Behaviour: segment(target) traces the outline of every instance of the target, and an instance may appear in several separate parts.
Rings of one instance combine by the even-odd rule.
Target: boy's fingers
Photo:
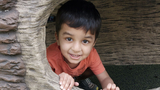
[[[116,87],[116,90],[120,90],[120,88],[118,87]]]
[[[73,88],[73,83],[72,85],[73,81],[72,83],[72,78],[69,77],[67,78],[66,79],[64,87],[65,90],[71,90],[69,89],[71,86],[71,84]]]
[[[74,82],[74,86],[79,86],[79,83],[78,82]]]
[[[70,78],[66,78],[68,77],[66,75],[62,83],[63,87],[64,90],[67,90],[71,81],[70,82]]]
[[[65,83],[64,85],[62,81],[62,84],[60,86],[61,89],[64,90],[65,88]]]
[[[59,83],[61,86],[63,79],[64,78],[60,76],[60,80]]]
[[[121,89],[114,84],[109,83],[106,88],[102,89],[99,90],[119,90]]]
[[[73,78],[67,90],[71,90],[74,85],[74,81]]]
[[[112,86],[110,82],[107,86],[107,90],[110,90]]]
[[[65,81],[65,75],[66,74],[62,73],[58,75],[60,76],[60,78],[59,85],[60,83],[60,88],[63,90],[64,89]]]
[[[116,85],[114,84],[111,85],[111,90],[115,90],[116,89]]]
[[[70,90],[69,87],[69,83],[67,83],[65,84],[63,89],[66,90]]]

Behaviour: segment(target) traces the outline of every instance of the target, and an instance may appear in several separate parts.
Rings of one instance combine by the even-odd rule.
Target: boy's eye
[[[66,38],[67,41],[72,41],[72,38]]]
[[[89,43],[89,42],[90,41],[86,40],[81,41],[86,44]]]

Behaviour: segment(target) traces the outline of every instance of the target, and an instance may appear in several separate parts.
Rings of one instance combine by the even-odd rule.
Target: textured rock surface
[[[60,90],[59,85],[59,78],[51,69],[46,58],[46,53],[45,38],[46,34],[45,36],[46,29],[45,31],[47,20],[49,16],[55,7],[63,1],[64,0],[22,0],[19,2],[17,2],[17,8],[16,8],[19,12],[19,21],[18,30],[16,34],[17,36],[18,42],[20,43],[22,51],[22,59],[26,66],[26,71],[25,82],[29,88],[31,90]],[[73,90],[79,90],[78,88],[74,87]]]
[[[63,1],[64,0],[50,0],[46,1],[42,0],[41,1],[37,0],[22,0],[17,2],[17,0],[1,0],[0,3],[0,90],[60,90],[59,85],[59,78],[51,69],[46,58],[45,34],[45,27],[48,17],[55,7],[57,5]],[[74,86],[73,90],[81,90],[75,87]],[[16,8],[15,6],[16,3]]]
[[[7,44],[16,42],[16,32],[7,32],[5,33],[0,33],[0,43],[4,43]]]
[[[14,9],[14,6],[16,2],[16,0],[1,0],[0,3],[0,90],[26,90],[27,88],[27,84],[26,86],[24,77],[26,72],[25,71],[25,66],[21,59],[21,48],[18,42],[17,41],[16,36],[16,32],[18,24],[18,16],[19,12]]]
[[[160,35],[160,5],[160,1],[158,0],[106,0],[86,0],[93,2],[95,6],[96,6],[100,13],[102,18],[102,26],[99,37],[95,46],[104,64],[121,65],[125,65],[146,64],[160,64],[160,41],[159,43]],[[55,28],[54,23],[48,23],[47,26],[47,37],[46,44],[47,46],[54,42],[55,42],[54,33]],[[51,14],[55,15],[57,11],[55,11]]]

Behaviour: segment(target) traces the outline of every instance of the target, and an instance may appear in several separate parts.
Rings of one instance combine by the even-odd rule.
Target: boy
[[[86,78],[94,74],[95,74],[101,84],[103,90],[119,90],[119,87],[117,87],[109,76],[104,67],[96,50],[94,47],[96,40],[98,36],[101,24],[101,19],[99,13],[96,9],[94,5],[92,3],[82,0],[73,0],[67,2],[63,5],[61,7],[58,11],[56,19],[56,33],[55,35],[56,39],[56,43],[55,43],[51,45],[47,48],[47,57],[51,67],[54,72],[59,75],[60,79],[60,88],[63,90],[71,90],[73,86],[78,86],[86,90],[97,90],[97,86],[90,82],[90,80],[88,79],[80,80],[81,79]],[[80,79],[79,83],[74,81],[75,80],[79,80]]]

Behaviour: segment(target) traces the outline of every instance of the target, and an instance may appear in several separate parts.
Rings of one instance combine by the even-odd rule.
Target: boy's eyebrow
[[[93,39],[93,37],[91,36],[85,36],[85,38],[88,38]]]
[[[68,35],[73,36],[73,35],[67,32],[64,32],[63,35]]]
[[[75,36],[67,32],[64,32],[63,35],[66,35]],[[91,36],[85,36],[85,38],[93,39],[93,37]]]

